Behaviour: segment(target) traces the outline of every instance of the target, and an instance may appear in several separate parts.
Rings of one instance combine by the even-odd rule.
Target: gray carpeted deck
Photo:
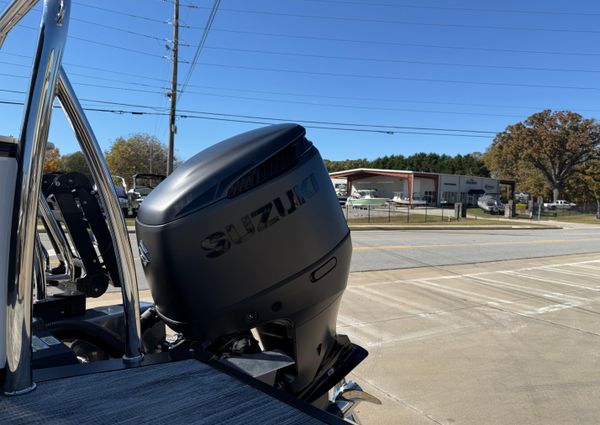
[[[0,397],[0,423],[7,424],[164,424],[268,424],[286,425],[322,423],[316,419],[256,389],[196,360],[181,361],[138,368],[75,377],[39,383],[36,390],[28,394],[15,397]]]

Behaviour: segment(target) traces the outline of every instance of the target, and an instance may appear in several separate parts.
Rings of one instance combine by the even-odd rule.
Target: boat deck
[[[4,424],[138,424],[142,423],[165,424],[275,424],[282,425],[331,423],[338,424],[343,422],[307,404],[295,401],[294,405],[268,394],[255,385],[240,379],[195,359],[189,359],[135,368],[109,371],[38,382],[35,390],[27,394],[10,397],[0,397],[0,421]]]

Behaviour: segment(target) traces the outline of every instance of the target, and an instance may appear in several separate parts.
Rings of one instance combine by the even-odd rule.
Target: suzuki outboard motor
[[[305,137],[305,128],[294,124],[281,124],[250,131],[228,139],[199,153],[180,166],[146,198],[139,211],[136,228],[141,259],[159,316],[172,328],[206,347],[223,337],[256,330],[265,350],[279,350],[295,360],[294,370],[286,372],[286,389],[298,395],[311,391],[315,381],[332,374],[337,360],[354,347],[347,338],[336,334],[336,321],[342,294],[346,286],[352,250],[350,234],[332,184],[319,152]]]

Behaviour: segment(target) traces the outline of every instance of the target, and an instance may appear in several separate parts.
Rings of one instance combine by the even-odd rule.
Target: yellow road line
[[[493,246],[512,245],[542,244],[573,243],[579,242],[600,241],[600,238],[591,238],[587,239],[559,240],[550,239],[546,240],[517,241],[495,242],[469,243],[432,244],[408,245],[394,245],[372,246],[358,246],[353,248],[353,250],[360,251],[395,249],[409,249],[432,248],[463,247]]]

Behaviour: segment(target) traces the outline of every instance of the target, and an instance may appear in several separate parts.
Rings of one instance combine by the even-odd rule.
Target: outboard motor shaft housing
[[[226,140],[199,153],[180,166],[146,198],[137,215],[136,228],[141,260],[159,314],[169,326],[189,337],[207,344],[222,336],[256,328],[266,349],[281,349],[296,360],[296,376],[292,384],[295,393],[306,387],[336,343],[336,322],[341,296],[346,286],[352,250],[349,231],[329,176],[319,152],[305,137],[305,128],[294,124],[281,124],[250,131]]]

